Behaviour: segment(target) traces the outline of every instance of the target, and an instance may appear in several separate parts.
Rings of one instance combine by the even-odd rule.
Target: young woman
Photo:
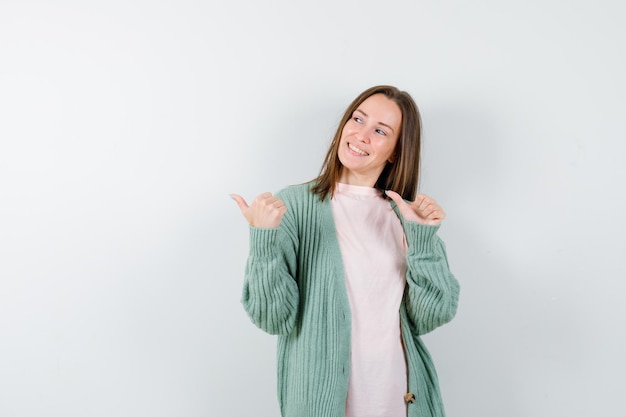
[[[278,335],[278,395],[283,417],[417,417],[444,416],[435,368],[420,336],[451,320],[457,309],[459,285],[449,269],[444,246],[436,233],[445,214],[436,201],[424,195],[416,195],[419,168],[421,120],[417,107],[409,94],[391,86],[375,86],[361,93],[346,110],[326,156],[320,175],[309,183],[288,187],[276,194],[262,193],[249,206],[240,195],[232,195],[250,226],[250,252],[246,267],[242,302],[252,321],[266,332]]]

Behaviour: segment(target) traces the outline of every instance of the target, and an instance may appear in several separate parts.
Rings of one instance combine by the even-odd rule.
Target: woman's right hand
[[[265,192],[254,199],[249,206],[241,195],[231,194],[231,196],[235,201],[239,207],[243,215],[251,226],[259,228],[278,228],[283,217],[287,210],[283,201],[274,196],[270,192]]]

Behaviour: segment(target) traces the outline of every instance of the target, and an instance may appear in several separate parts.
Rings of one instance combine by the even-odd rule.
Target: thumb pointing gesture
[[[283,201],[274,196],[271,193],[267,192],[257,196],[249,206],[242,196],[235,194],[230,194],[239,207],[243,215],[251,226],[259,228],[275,228],[279,227],[281,221],[287,209]]]
[[[435,226],[441,224],[441,222],[445,217],[445,213],[435,200],[423,194],[417,195],[415,202],[405,202],[400,195],[394,191],[388,190],[385,192],[396,204],[405,220],[416,222],[421,224]]]

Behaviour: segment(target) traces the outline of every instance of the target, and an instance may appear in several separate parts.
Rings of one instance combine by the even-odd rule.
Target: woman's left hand
[[[405,220],[416,222],[421,224],[435,226],[440,225],[446,215],[441,206],[439,206],[435,200],[423,194],[417,195],[415,202],[405,202],[399,194],[391,190],[387,190],[386,193],[397,205],[401,213]]]

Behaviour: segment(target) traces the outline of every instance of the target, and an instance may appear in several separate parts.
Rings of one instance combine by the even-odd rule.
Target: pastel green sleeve
[[[417,336],[425,334],[450,321],[455,316],[457,308],[460,288],[458,282],[449,269],[444,242],[435,234],[440,226],[428,226],[413,222],[405,221],[403,224],[408,244],[407,263],[407,287],[405,293],[405,301],[407,312]]]
[[[275,229],[263,229],[250,227],[250,251],[246,265],[242,301],[243,306],[251,320],[254,324],[269,334],[288,334],[293,329],[297,319],[299,300],[299,293],[296,281],[297,249],[297,238],[293,232],[291,219],[288,212],[282,219],[280,227]]]

